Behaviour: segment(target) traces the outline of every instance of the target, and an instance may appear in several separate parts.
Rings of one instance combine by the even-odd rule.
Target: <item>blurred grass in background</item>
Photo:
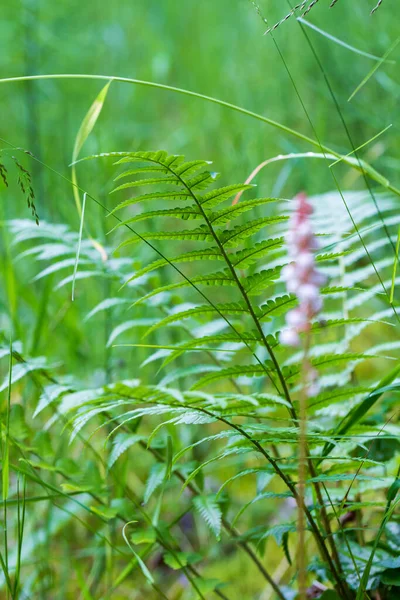
[[[0,77],[55,73],[87,73],[151,80],[213,96],[252,110],[309,135],[314,136],[272,37],[263,35],[266,27],[249,0],[154,0],[70,1],[30,0],[3,0],[0,27]],[[149,150],[164,148],[169,152],[212,160],[224,183],[244,180],[259,163],[278,154],[312,150],[309,146],[268,126],[218,106],[169,92],[116,82],[111,85],[104,110],[81,155],[114,150]],[[112,324],[105,318],[100,327],[82,323],[83,316],[109,294],[108,283],[80,283],[77,301],[71,304],[69,287],[54,293],[51,279],[32,284],[33,270],[27,261],[11,268],[9,238],[2,228],[1,254],[4,288],[0,293],[2,330],[12,318],[17,338],[25,338],[29,351],[63,361],[67,370],[85,375],[89,383],[95,384],[110,351],[104,349]],[[390,57],[398,62],[384,64],[349,104],[348,97],[376,63],[340,46],[315,31],[306,29],[335,92],[355,146],[361,145],[393,122],[392,128],[360,153],[399,187],[400,183],[398,118],[400,88],[399,49]],[[76,80],[50,80],[0,84],[1,146],[6,149],[7,143],[27,149],[48,166],[69,178],[72,151],[77,130],[103,82]],[[276,30],[274,36],[322,142],[346,154],[352,150],[321,72],[298,23],[292,18]],[[382,57],[399,33],[398,0],[388,0],[372,18],[368,11],[374,5],[363,0],[340,0],[333,10],[328,10],[328,1],[320,2],[306,18],[322,30],[363,51]],[[270,165],[257,179],[262,196],[277,195],[290,198],[301,189],[315,195],[334,188],[327,162],[298,160]],[[20,161],[30,168],[37,197],[36,204],[41,219],[54,223],[65,222],[78,232],[79,221],[70,184],[25,156]],[[78,170],[80,185],[108,206],[114,173],[109,166],[95,162]],[[226,577],[241,570],[241,588],[229,589],[230,599],[250,597],[260,589],[260,583],[237,554],[223,560]],[[0,220],[29,217],[25,201],[13,186],[6,188],[1,184]],[[91,234],[102,239],[109,227],[100,208],[88,200],[86,223]],[[288,12],[284,0],[259,0],[260,9],[272,25]],[[364,181],[344,166],[339,167],[343,189],[364,189]],[[134,376],[131,365],[138,365],[138,350],[127,363],[127,372]],[[217,560],[209,571],[222,569]]]

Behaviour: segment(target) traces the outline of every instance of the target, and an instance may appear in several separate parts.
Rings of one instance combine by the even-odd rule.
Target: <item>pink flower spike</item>
[[[313,232],[310,217],[313,212],[313,207],[308,201],[305,193],[301,193],[295,199],[295,209],[289,219],[289,229],[286,236],[288,255],[292,261],[282,269],[281,275],[286,284],[287,291],[296,295],[299,301],[298,307],[288,312],[286,319],[289,328],[281,333],[281,343],[293,346],[299,344],[299,333],[310,331],[312,321],[322,308],[322,299],[319,288],[326,282],[326,277],[316,269],[314,254],[319,245]]]
[[[296,262],[297,266],[298,267],[302,269],[311,269],[314,265],[315,263],[314,258],[312,254],[308,252],[302,252],[302,253],[298,255]]]
[[[313,283],[305,283],[299,287],[297,291],[297,295],[300,301],[304,301],[313,300],[319,297],[319,288]]]
[[[303,326],[307,323],[307,316],[298,308],[292,310],[288,312],[286,317],[286,321],[288,325],[294,328],[299,328]]]
[[[295,329],[286,329],[281,332],[280,337],[280,341],[285,345],[296,347],[299,346],[300,340],[299,336]]]

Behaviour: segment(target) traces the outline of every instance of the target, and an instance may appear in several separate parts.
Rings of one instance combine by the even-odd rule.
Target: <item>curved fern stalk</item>
[[[270,457],[257,440],[255,440],[242,428],[228,421],[224,418],[203,408],[187,405],[187,407],[203,413],[214,419],[219,420],[235,430],[249,440],[251,444],[255,446],[259,452],[264,455],[273,467],[274,469],[287,485],[296,498],[297,493],[295,488],[288,478],[282,472],[274,459]],[[306,506],[306,511],[307,517],[316,536],[320,541],[323,547],[323,539],[319,537],[319,532],[314,522],[311,513]],[[329,561],[329,554],[324,553],[325,559]],[[122,423],[123,427],[124,423]]]

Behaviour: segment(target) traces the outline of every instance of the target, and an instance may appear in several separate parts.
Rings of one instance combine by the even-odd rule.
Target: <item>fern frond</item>
[[[210,286],[234,286],[235,282],[228,270],[226,270],[204,275],[195,276],[190,279],[190,282],[185,280],[178,283],[165,285],[157,288],[137,300],[134,304],[134,306],[142,303],[146,301],[150,298],[161,293],[193,285],[192,284]]]
[[[135,274],[129,278],[128,282],[137,279],[150,272],[158,269],[164,266],[170,265],[170,263],[177,264],[187,262],[210,260],[224,260],[218,248],[204,248],[206,249],[190,251],[174,257],[169,261],[165,259],[159,259],[153,262],[139,270]]]
[[[144,436],[136,434],[128,434],[123,433],[116,435],[116,436],[113,442],[113,447],[108,459],[107,465],[108,469],[111,469],[119,458],[130,448],[136,443],[145,440]]]
[[[240,250],[230,255],[232,265],[236,268],[244,269],[253,264],[270,252],[278,249],[282,247],[284,241],[282,237],[277,237],[256,243],[252,248]]]
[[[207,305],[202,305],[172,314],[158,322],[147,331],[146,335],[148,335],[157,329],[188,318],[192,318],[212,314],[235,315],[239,316],[249,314],[249,309],[245,305],[238,303],[229,303],[225,304]]]
[[[227,230],[218,235],[223,246],[230,247],[238,246],[239,245],[250,237],[257,233],[262,229],[277,222],[286,221],[288,217],[284,216],[279,216],[273,217],[266,217],[249,221],[242,225],[237,226],[231,230]]]
[[[165,359],[162,365],[162,368],[189,350],[194,347],[209,346],[212,344],[217,344],[219,345],[229,343],[243,344],[245,342],[249,344],[252,343],[262,342],[262,339],[257,331],[253,332],[246,332],[239,334],[233,331],[232,332],[208,336],[197,338],[181,344]],[[277,341],[270,338],[271,343],[277,345]]]
[[[153,172],[157,172],[165,174],[169,173],[167,167],[156,165],[151,165],[149,166],[143,166],[139,168],[126,171],[123,172],[114,178],[114,181],[117,181],[125,177],[130,177],[134,175],[138,175],[144,173]]]
[[[197,496],[193,498],[193,502],[194,506],[197,511],[205,521],[208,526],[217,539],[220,539],[222,520],[222,512],[220,507],[214,496],[206,496]]]
[[[297,299],[293,296],[285,295],[270,300],[259,308],[261,313],[260,318],[261,321],[268,320],[286,313],[290,309],[297,304]]]
[[[226,378],[246,376],[247,377],[263,377],[268,376],[268,374],[275,371],[275,367],[271,361],[262,363],[264,365],[239,365],[218,370],[220,371],[213,373],[201,378],[192,388],[194,390],[198,389],[218,380]]]
[[[201,215],[196,206],[190,206],[188,207],[177,207],[170,209],[163,209],[152,211],[144,212],[128,219],[122,221],[115,226],[109,233],[111,233],[115,230],[134,223],[152,219],[155,217],[168,217],[179,218],[185,220],[201,218]]]
[[[214,240],[213,235],[203,226],[191,230],[165,231],[150,231],[141,233],[141,237],[147,240],[157,240],[174,241],[178,240],[193,241],[202,241],[213,242]],[[128,240],[120,244],[117,249],[119,249],[132,243],[136,243],[140,240],[136,237]]]
[[[177,183],[176,177],[161,177],[159,178],[140,179],[135,181],[131,181],[120,185],[112,190],[111,193],[114,193],[126,189],[150,185],[165,184],[171,184],[176,185]]]
[[[227,186],[226,186],[202,195],[200,198],[200,203],[204,209],[208,210],[231,198],[240,192],[242,192],[254,188],[254,185],[240,184],[236,184]]]
[[[258,295],[263,292],[275,282],[279,278],[280,272],[280,267],[275,268],[262,271],[249,276],[241,280],[242,283],[245,290],[248,295]]]
[[[256,199],[244,201],[241,202],[228,208],[213,212],[207,212],[210,223],[214,226],[218,225],[223,225],[232,221],[246,212],[258,207],[278,201],[278,198],[267,198],[263,199]]]
[[[119,203],[109,214],[109,217],[113,215],[118,211],[127,207],[151,200],[186,200],[190,199],[190,195],[188,192],[180,191],[174,192],[154,192],[130,198]]]

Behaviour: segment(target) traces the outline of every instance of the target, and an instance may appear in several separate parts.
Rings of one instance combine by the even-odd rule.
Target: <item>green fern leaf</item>
[[[219,176],[217,173],[212,173],[205,171],[194,177],[185,181],[185,186],[189,188],[191,191],[196,190],[200,190],[208,188]]]
[[[90,319],[98,313],[102,311],[107,310],[116,306],[121,306],[129,302],[129,300],[117,297],[109,298],[105,299],[95,306],[85,317],[84,321],[88,321]]]
[[[170,209],[163,209],[141,213],[135,216],[118,223],[109,233],[110,233],[117,229],[133,223],[140,222],[146,220],[152,219],[155,217],[170,217],[179,218],[184,220],[197,219],[202,217],[196,205],[186,207],[178,207]]]
[[[197,241],[202,241],[213,242],[215,237],[207,230],[205,226],[201,226],[192,230],[164,231],[152,231],[141,233],[142,238],[149,240],[159,240],[172,241],[176,240]],[[120,244],[117,249],[119,249],[132,243],[139,241],[139,238],[135,237]]]
[[[110,347],[117,337],[126,331],[130,329],[143,327],[147,327],[156,323],[156,319],[134,319],[121,323],[115,327],[111,333],[107,342],[107,347]]]
[[[266,217],[249,221],[242,225],[237,226],[231,230],[227,230],[221,233],[219,237],[222,244],[227,247],[237,246],[250,237],[257,233],[262,229],[274,223],[286,221],[288,217],[284,216],[274,216],[272,217]]]
[[[237,218],[244,213],[257,207],[272,203],[278,200],[275,198],[266,198],[264,199],[255,199],[241,202],[228,208],[219,211],[213,212],[208,213],[208,217],[210,221],[213,226],[218,225],[222,225],[227,223]]]
[[[230,259],[232,262],[233,266],[238,268],[243,269],[258,261],[259,258],[261,258],[272,251],[280,248],[283,244],[283,238],[279,237],[280,238],[271,239],[257,243],[250,248],[243,249],[229,255]]]
[[[124,153],[124,157],[114,163],[117,165],[120,164],[124,164],[132,162],[146,162],[157,163],[168,166],[174,163],[178,164],[183,161],[183,157],[176,155],[170,155],[165,151],[140,151],[134,152]]]
[[[217,272],[198,276],[191,278],[190,282],[185,280],[174,284],[169,284],[155,289],[137,300],[134,305],[140,304],[146,301],[150,298],[161,293],[189,286],[193,284],[211,286],[231,286],[235,285],[235,281],[228,270],[227,270]]]
[[[222,521],[222,511],[214,495],[204,496],[205,495],[193,497],[193,503],[196,510],[201,516],[217,539],[220,540]]]
[[[218,380],[226,378],[232,378],[244,376],[249,377],[264,377],[275,370],[275,368],[272,361],[267,361],[261,365],[257,364],[253,365],[239,365],[222,369],[214,373],[207,375],[199,380],[192,388],[194,390],[198,389]]]
[[[286,295],[269,300],[266,304],[262,305],[260,309],[261,313],[260,320],[268,320],[286,313],[286,312],[297,304],[297,299],[293,296]]]
[[[282,499],[293,498],[293,495],[289,492],[283,492],[279,493],[275,492],[263,492],[254,497],[241,508],[236,515],[232,523],[234,527],[238,520],[241,516],[249,507],[258,502],[267,499]]]
[[[252,333],[246,332],[240,334],[233,332],[208,336],[204,336],[200,338],[196,338],[180,345],[166,358],[161,366],[162,369],[168,364],[183,354],[188,350],[195,347],[208,346],[212,344],[217,344],[234,343],[238,344],[260,342],[262,341],[260,334],[257,332]],[[275,345],[277,345],[277,341],[275,340]]]
[[[181,178],[186,177],[193,174],[199,170],[205,168],[210,167],[211,161],[197,160],[190,161],[184,162],[177,167],[174,167],[174,173]]]
[[[145,440],[144,436],[139,435],[135,434],[126,434],[122,433],[117,435],[114,440],[112,450],[108,458],[108,462],[107,463],[108,469],[111,469],[117,460],[132,446],[136,443]]]
[[[245,291],[249,295],[258,295],[273,284],[275,280],[279,278],[281,267],[275,267],[275,268],[262,271],[249,276],[241,280],[244,286]]]
[[[132,276],[128,280],[128,282],[132,281],[150,272],[158,269],[171,263],[176,264],[186,262],[209,260],[225,260],[217,247],[187,252],[172,258],[168,261],[164,259],[160,259],[153,262],[149,265],[139,270]]]
[[[144,166],[134,169],[123,172],[113,179],[117,181],[123,178],[149,172],[157,172],[161,173],[166,174],[168,173],[168,169],[163,166],[152,165],[148,166]]]
[[[217,189],[203,195],[199,199],[200,203],[204,209],[210,209],[227,200],[234,196],[238,193],[250,189],[254,187],[253,185],[245,184],[236,184]]]
[[[354,364],[367,359],[378,358],[375,356],[363,353],[347,353],[345,354],[334,354],[326,355],[314,358],[311,358],[310,362],[316,369],[337,367],[345,363],[352,363]],[[288,368],[284,366],[283,371],[286,379],[290,379],[300,374],[301,370],[301,364],[296,365],[292,365]]]
[[[70,390],[67,386],[58,384],[52,384],[45,387],[41,395],[37,406],[33,414],[32,418],[37,417],[44,409],[70,391]]]
[[[154,493],[163,483],[166,477],[167,472],[167,468],[165,464],[161,463],[157,463],[151,468],[149,476],[146,485],[143,502],[146,504]]]
[[[170,184],[177,185],[179,182],[175,176],[171,177],[140,179],[122,184],[114,189],[109,193],[115,193],[121,190],[150,185],[165,184]]]
[[[130,198],[119,203],[109,214],[109,216],[113,215],[118,211],[129,206],[135,205],[139,203],[146,202],[150,200],[160,200],[164,201],[175,200],[187,200],[190,196],[189,192],[181,191],[174,192],[153,192],[148,194],[140,195]]]
[[[247,306],[237,303],[227,303],[229,304],[202,305],[169,315],[157,323],[147,331],[146,335],[148,335],[157,329],[188,318],[193,318],[217,313],[221,313],[224,315],[239,315],[250,314]]]

